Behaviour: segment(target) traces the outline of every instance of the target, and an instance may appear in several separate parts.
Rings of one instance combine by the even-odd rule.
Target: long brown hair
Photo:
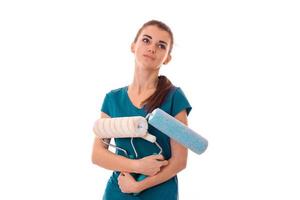
[[[163,105],[162,104],[173,87],[174,87],[170,80],[165,76],[159,76],[158,78],[158,82],[157,87],[154,93],[143,102],[143,104],[146,103],[145,106],[147,112],[152,112],[153,110],[161,105]]]
[[[160,106],[164,101],[168,94],[174,86],[173,85],[169,79],[165,76],[159,76],[158,79],[158,83],[155,92],[149,97],[145,100],[143,102],[147,111],[147,112],[151,112],[156,108]],[[173,34],[170,28],[164,23],[160,21],[156,20],[151,20],[143,24],[143,25],[139,30],[136,35],[134,42],[136,42],[140,34],[145,27],[150,26],[156,26],[162,30],[163,30],[169,33],[171,41],[170,42],[170,48],[168,53],[170,54],[172,50],[174,41]]]

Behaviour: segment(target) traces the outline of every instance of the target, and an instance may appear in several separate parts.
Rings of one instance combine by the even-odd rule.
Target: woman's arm
[[[163,160],[163,158],[159,155],[149,156],[142,159],[137,160],[129,159],[123,156],[118,155],[108,150],[108,146],[102,142],[100,138],[96,137],[95,136],[92,154],[92,162],[97,165],[110,170],[125,172],[142,173],[148,175],[153,175],[159,172],[161,167],[167,165],[168,161]],[[102,112],[101,114],[101,118],[107,118],[111,117]]]
[[[135,182],[130,175],[126,174],[123,174],[123,176],[119,176],[119,185],[122,191],[123,192],[127,193],[134,192],[139,192],[151,187],[157,185],[166,181],[173,177],[182,170],[186,167],[188,152],[187,148],[186,148],[172,139],[170,139],[172,156],[171,157],[168,161],[169,161],[168,165],[162,169],[159,173],[153,176],[150,176],[143,180],[139,182]],[[186,125],[188,124],[186,109],[175,116],[175,118],[182,122]]]

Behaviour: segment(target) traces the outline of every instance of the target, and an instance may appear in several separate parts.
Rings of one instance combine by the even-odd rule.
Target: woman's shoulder
[[[108,93],[108,95],[116,96],[123,95],[125,95],[123,94],[127,91],[127,87],[129,86],[126,86],[122,87],[110,90]]]
[[[179,95],[184,94],[184,93],[181,87],[179,86],[175,86],[174,84],[170,90],[169,95],[170,96],[174,97],[172,96],[176,95],[174,96]]]

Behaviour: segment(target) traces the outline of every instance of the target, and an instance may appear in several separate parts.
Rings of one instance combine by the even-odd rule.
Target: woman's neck
[[[130,91],[136,93],[136,94],[140,94],[147,91],[151,90],[155,90],[158,82],[158,69],[157,71],[143,70],[136,68],[135,67],[134,77],[132,82],[129,87]]]

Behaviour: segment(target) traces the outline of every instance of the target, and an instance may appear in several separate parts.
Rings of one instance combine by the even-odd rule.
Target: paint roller
[[[208,141],[203,137],[199,134],[194,131],[178,120],[159,108],[157,108],[147,115],[146,118],[140,116],[130,117],[108,118],[102,118],[97,120],[94,125],[94,131],[97,136],[101,138],[117,138],[140,137],[145,139],[151,142],[156,144],[160,150],[160,154],[163,151],[156,141],[156,137],[147,132],[148,127],[148,123],[160,131],[184,146],[189,149],[198,154],[202,153],[206,150],[208,145]],[[137,154],[133,145],[132,145],[135,152],[137,158]]]
[[[154,110],[153,111],[145,117],[148,118],[148,123],[159,130],[187,148],[198,154],[202,153],[206,150],[208,145],[208,141],[199,134],[194,131],[181,122],[164,111],[158,108]]]
[[[144,139],[150,142],[155,144],[159,150],[158,154],[162,154],[162,149],[160,145],[156,141],[156,137],[152,135],[147,132],[148,128],[148,124],[146,118],[138,116],[128,117],[106,118],[97,119],[95,123],[93,129],[96,136],[102,139],[102,142],[109,146],[113,147],[121,151],[129,158],[133,159],[138,158],[138,154],[133,143],[133,138],[139,137]],[[131,155],[124,149],[108,143],[104,139],[108,138],[131,138],[131,145],[134,151],[135,157]],[[132,175],[138,182],[148,177],[143,174],[136,174],[132,173]],[[133,194],[137,195],[138,193]],[[155,154],[157,153],[152,153]]]
[[[153,135],[147,132],[148,128],[148,124],[146,118],[139,116],[132,117],[128,117],[106,118],[101,118],[96,121],[93,128],[95,135],[102,139],[103,143],[113,147],[124,152],[128,158],[134,158],[132,155],[128,155],[126,150],[111,144],[105,142],[103,139],[114,138],[131,138],[131,145],[135,153],[135,157],[138,158],[138,154],[133,144],[133,138],[139,137],[144,139],[150,142],[155,144],[159,150],[158,154],[162,154],[162,149],[160,145],[156,141],[156,137]]]
[[[148,127],[148,123],[168,136],[184,146],[189,149],[198,154],[203,153],[206,149],[208,145],[208,141],[199,134],[194,131],[178,120],[159,108],[157,108],[147,115],[146,118],[139,116],[130,117],[108,118],[102,118],[97,120],[94,125],[94,132],[98,137],[103,138],[117,138],[140,137],[145,139],[153,143],[157,142],[156,141],[156,137],[147,132]]]
[[[106,138],[129,138],[140,137],[153,143],[156,141],[156,137],[152,135],[147,132],[148,126],[147,120],[143,117],[137,116],[133,116],[135,117],[129,117],[107,118],[103,118],[96,120],[95,124],[94,125],[94,132],[98,137],[103,139]]]

